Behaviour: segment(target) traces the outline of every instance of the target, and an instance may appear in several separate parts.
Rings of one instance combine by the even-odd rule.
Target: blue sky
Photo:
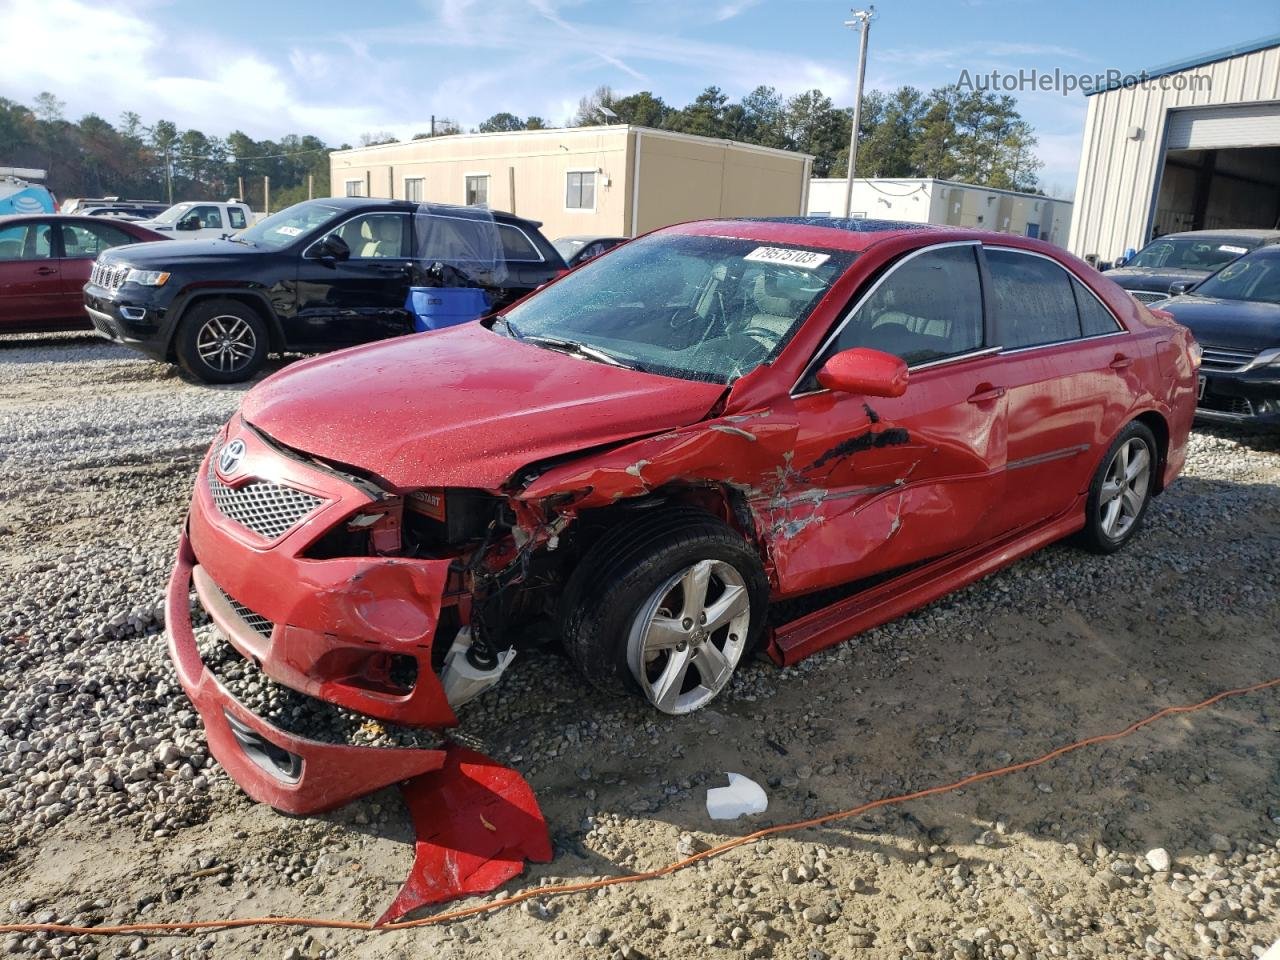
[[[850,4],[836,0],[405,0],[274,2],[175,0],[0,0],[0,95],[27,102],[45,88],[62,98],[72,119],[92,110],[113,121],[128,108],[150,122],[162,117],[215,135],[239,128],[256,137],[312,132],[332,142],[356,142],[362,132],[384,130],[403,137],[425,129],[432,113],[472,126],[501,109],[563,124],[581,95],[604,83],[623,94],[646,88],[680,106],[712,83],[736,98],[762,82],[791,94],[817,85],[842,105],[850,103],[857,35],[845,26]],[[1159,4],[1017,0],[881,1],[872,30],[867,82],[873,89],[912,84],[926,89],[980,73],[1026,69],[1092,74],[1112,68],[1133,71],[1280,31],[1280,6],[1273,0],[1236,0],[1228,7],[1172,0]],[[1073,191],[1085,111],[1083,94],[1018,93],[1020,108],[1040,137],[1041,185],[1058,196]]]

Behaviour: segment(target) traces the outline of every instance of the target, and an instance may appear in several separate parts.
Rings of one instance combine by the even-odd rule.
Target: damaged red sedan
[[[297,363],[256,387],[214,443],[200,473],[169,597],[171,644],[183,684],[202,714],[214,754],[252,796],[288,810],[314,811],[443,764],[443,751],[321,743],[280,729],[238,701],[202,661],[191,626],[190,590],[237,653],[284,688],[389,726],[450,728],[462,703],[493,685],[533,638],[552,633],[593,686],[641,695],[667,715],[694,711],[718,695],[743,659],[759,648],[784,665],[899,615],[1070,534],[1100,554],[1120,548],[1139,531],[1149,502],[1180,473],[1195,404],[1198,350],[1188,332],[1060,249],[1020,237],[865,220],[704,221],[661,230],[615,249],[494,318]]]

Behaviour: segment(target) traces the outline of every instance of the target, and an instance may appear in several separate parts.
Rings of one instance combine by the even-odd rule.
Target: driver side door
[[[939,244],[907,253],[856,296],[850,310],[836,325],[793,394],[798,434],[794,453],[765,512],[773,518],[771,548],[781,594],[793,595],[869,578],[973,546],[995,536],[999,507],[1005,494],[1006,400],[999,378],[999,352],[988,344],[976,243]],[[814,375],[830,355],[857,347],[873,348],[902,357],[911,373],[905,393],[897,398],[872,398],[822,389]]]
[[[409,333],[412,329],[412,314],[406,309],[412,261],[410,219],[407,213],[379,212],[358,215],[338,225],[306,248],[298,264],[297,310],[287,335],[291,343],[321,348],[351,345]],[[350,254],[345,260],[322,256],[320,246],[329,235],[341,238]]]

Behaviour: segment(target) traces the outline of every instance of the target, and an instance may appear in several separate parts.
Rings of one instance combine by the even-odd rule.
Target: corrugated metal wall
[[[1146,236],[1164,157],[1166,131],[1171,111],[1181,108],[1280,101],[1280,47],[1271,47],[1152,80],[1144,87],[1112,90],[1089,97],[1069,249],[1081,257],[1093,253],[1108,261],[1132,247],[1141,247]],[[1129,132],[1135,126],[1142,130],[1139,139],[1130,139]],[[1190,77],[1205,78],[1197,84],[1186,82]]]

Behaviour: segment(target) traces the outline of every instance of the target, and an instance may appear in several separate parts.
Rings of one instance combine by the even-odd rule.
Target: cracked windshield
[[[603,362],[680,378],[728,384],[776,356],[855,256],[848,252],[762,245],[760,241],[707,236],[668,236],[639,239],[614,251],[567,277],[504,315],[505,331],[514,337]]]

